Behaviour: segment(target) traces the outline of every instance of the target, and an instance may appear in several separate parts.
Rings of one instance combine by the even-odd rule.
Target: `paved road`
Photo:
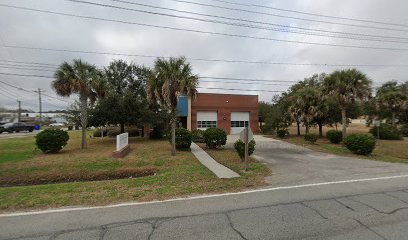
[[[11,133],[0,133],[0,139],[4,139],[19,138],[30,136],[35,136],[39,131],[40,130],[36,130],[30,133],[30,132]]]
[[[316,153],[277,141],[258,138],[258,148],[256,155],[273,167],[273,175],[269,180],[273,182],[272,188],[249,191],[243,193],[205,196],[160,202],[132,204],[126,204],[101,208],[69,209],[36,213],[7,215],[0,216],[0,239],[187,239],[374,239],[407,239],[408,233],[408,169],[405,165],[346,158]]]
[[[227,195],[126,206],[118,206],[107,208],[86,209],[18,216],[0,216],[0,239],[141,239],[371,239],[407,239],[408,233],[408,176],[400,178],[318,185],[302,186],[283,189],[279,188],[250,192],[234,195]]]

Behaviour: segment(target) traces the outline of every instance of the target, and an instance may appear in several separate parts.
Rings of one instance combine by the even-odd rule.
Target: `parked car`
[[[62,123],[53,123],[48,126],[55,127],[62,127],[65,125]]]
[[[34,128],[34,125],[27,124],[27,123],[18,122],[16,123],[7,123],[1,126],[0,127],[0,133],[5,132],[11,133],[16,132],[20,132],[24,131],[33,132]]]

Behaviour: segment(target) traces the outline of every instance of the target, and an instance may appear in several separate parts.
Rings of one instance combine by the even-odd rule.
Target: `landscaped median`
[[[70,132],[70,139],[67,146],[60,153],[54,154],[44,154],[36,150],[34,137],[0,140],[0,211],[5,212],[20,210],[42,209],[69,206],[82,206],[101,205],[121,202],[159,200],[198,194],[237,191],[252,187],[264,185],[264,176],[269,173],[267,167],[260,163],[252,161],[248,172],[241,171],[245,169],[236,152],[228,149],[218,150],[204,149],[220,163],[239,173],[241,177],[229,179],[219,179],[196,159],[190,151],[178,151],[175,157],[170,156],[171,146],[167,140],[148,140],[140,138],[132,138],[128,141],[133,151],[123,159],[115,159],[111,157],[115,144],[115,138],[94,138],[88,139],[88,149],[80,151],[80,132]]]

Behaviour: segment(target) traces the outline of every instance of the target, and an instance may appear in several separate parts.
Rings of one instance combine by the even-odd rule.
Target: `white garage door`
[[[211,127],[217,127],[217,112],[215,111],[210,111],[212,112],[206,111],[204,112],[197,112],[197,128],[200,129],[204,130]]]
[[[238,134],[247,126],[249,126],[249,120],[250,122],[249,115],[250,115],[249,112],[231,112],[231,134]]]

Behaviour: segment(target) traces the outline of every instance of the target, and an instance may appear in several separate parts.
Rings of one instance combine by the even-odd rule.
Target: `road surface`
[[[287,145],[276,147],[280,142],[259,142],[256,155],[273,167],[272,184],[269,188],[236,193],[192,197],[187,199],[176,199],[159,202],[123,204],[105,207],[61,209],[39,212],[4,214],[0,216],[0,239],[58,239],[176,239],[371,239],[408,239],[408,167],[404,165],[338,157],[317,153]]]

